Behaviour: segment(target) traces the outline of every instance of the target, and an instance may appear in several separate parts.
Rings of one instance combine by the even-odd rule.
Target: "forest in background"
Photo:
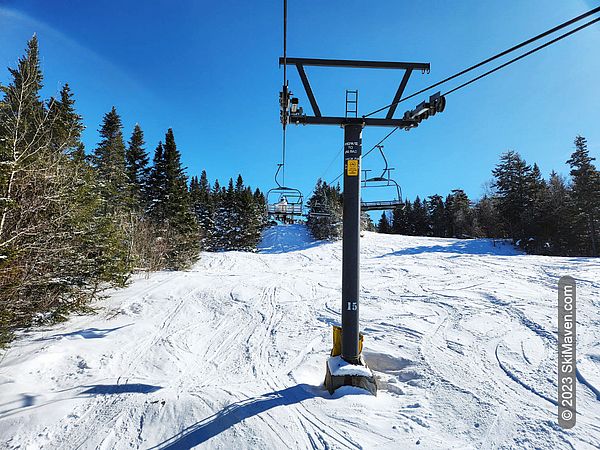
[[[574,141],[574,150],[566,162],[570,169],[570,178],[566,179],[552,170],[548,179],[544,179],[537,164],[529,165],[516,151],[508,151],[501,155],[500,161],[492,171],[493,178],[481,199],[472,201],[462,189],[452,190],[445,198],[440,195],[432,195],[422,200],[418,195],[413,201],[405,199],[402,206],[382,213],[375,229],[381,233],[420,236],[463,238],[487,238],[510,239],[516,245],[529,253],[559,256],[600,256],[600,173],[595,166],[584,137],[578,135]],[[308,204],[309,212],[308,226],[315,237],[321,239],[337,239],[341,237],[343,198],[339,185],[333,187],[319,179]],[[372,229],[371,219],[364,213],[362,228],[366,230]]]
[[[106,113],[100,125],[98,145],[86,150],[81,140],[84,119],[76,112],[74,96],[66,83],[57,98],[41,99],[43,75],[40,69],[38,43],[35,35],[28,43],[26,53],[11,70],[11,83],[1,86],[0,111],[0,345],[10,340],[15,329],[65,320],[69,313],[89,310],[89,303],[108,287],[124,286],[134,271],[177,270],[188,268],[202,251],[255,250],[263,230],[268,224],[265,194],[246,186],[241,175],[222,186],[217,179],[211,184],[205,171],[188,179],[172,129],[167,130],[163,139],[149,156],[141,126],[136,124],[126,143],[121,118],[114,107]],[[553,172],[544,180],[537,164],[529,165],[516,151],[505,152],[492,172],[493,179],[483,197],[474,202],[459,188],[444,197],[437,195],[405,201],[403,206],[382,214],[376,227],[367,213],[362,215],[363,230],[418,236],[509,239],[529,253],[570,256],[598,256],[600,252],[600,175],[590,156],[585,138],[577,135],[574,151],[566,162],[571,170],[569,180]],[[342,230],[343,195],[339,185],[331,186],[319,179],[307,204],[309,212],[306,224],[316,239],[340,239]]]
[[[10,71],[11,83],[1,86],[0,111],[0,345],[10,340],[15,329],[65,320],[69,313],[88,310],[90,301],[108,287],[124,285],[135,270],[186,269],[197,259],[201,250],[254,250],[267,220],[265,198],[260,190],[245,186],[241,175],[222,187],[216,179],[211,187],[205,172],[188,180],[172,129],[167,130],[163,141],[156,146],[151,163],[145,145],[142,128],[136,124],[126,144],[121,119],[115,108],[105,114],[99,130],[99,144],[87,152],[80,138],[84,127],[82,118],[76,111],[74,97],[68,84],[63,85],[58,98],[42,99],[40,93],[43,82],[36,36],[27,43],[26,53]]]

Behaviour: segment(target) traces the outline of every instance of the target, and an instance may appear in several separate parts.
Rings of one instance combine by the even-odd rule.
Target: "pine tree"
[[[158,170],[162,170],[163,174],[158,174],[159,186],[157,199],[160,206],[158,219],[162,218],[158,225],[163,227],[167,237],[168,247],[166,262],[168,268],[177,269],[187,267],[197,257],[200,245],[197,224],[191,208],[187,177],[181,164],[180,155],[176,145],[172,129],[168,129],[166,135]],[[157,150],[158,157],[162,151]]]
[[[368,213],[363,211],[362,213],[361,211],[361,231],[368,231],[372,232],[377,231],[377,228],[373,222],[373,221]]]
[[[598,222],[600,215],[600,173],[592,162],[596,159],[589,155],[586,138],[578,135],[574,141],[575,149],[567,163],[571,169],[570,173],[573,182],[572,195],[575,208],[574,222],[576,233],[579,238],[579,251],[586,255],[599,256],[599,237],[600,226]]]
[[[501,221],[494,199],[485,195],[476,203],[474,212],[481,235],[481,237],[494,238],[504,237],[502,229]]]
[[[420,196],[417,196],[413,204],[412,213],[412,221],[414,229],[414,235],[419,236],[429,236],[431,232],[430,222],[428,214],[428,210],[426,202],[421,202]]]
[[[7,337],[11,328],[29,325],[36,321],[50,322],[62,319],[69,310],[82,308],[87,300],[94,296],[101,284],[123,282],[127,275],[123,242],[110,220],[98,215],[100,200],[94,171],[86,163],[80,138],[83,127],[80,116],[75,112],[73,96],[67,84],[62,88],[60,100],[52,99],[46,103],[40,100],[39,93],[42,83],[36,37],[29,42],[26,56],[20,59],[17,69],[10,69],[14,81],[1,89],[4,95],[0,102],[0,201],[0,340]]]
[[[94,152],[92,157],[92,161],[97,172],[100,183],[100,190],[107,212],[121,214],[128,209],[128,180],[125,156],[125,145],[123,140],[121,119],[113,105],[110,112],[106,113],[99,131],[101,140]]]
[[[147,206],[147,201],[146,196],[149,173],[149,158],[144,146],[144,134],[139,124],[135,124],[126,152],[126,163],[127,179],[131,206],[136,211],[143,211]]]
[[[472,236],[473,228],[473,222],[470,201],[468,197],[464,191],[459,189],[455,189],[447,196],[446,201],[445,208],[447,215],[449,227],[448,234],[449,236],[457,238]]]
[[[51,138],[54,151],[58,153],[63,152],[72,156],[79,151],[79,158],[83,149],[83,145],[80,139],[84,128],[82,121],[82,117],[75,111],[73,94],[67,82],[62,88],[59,100],[52,98],[49,103],[49,114],[52,130]]]
[[[409,217],[412,213],[412,205],[410,201],[406,199],[403,206],[399,206],[395,208],[392,212],[392,224],[391,222],[392,233],[396,234],[409,235],[411,230],[409,222]]]
[[[211,250],[210,237],[214,224],[214,202],[211,193],[211,189],[205,169],[203,170],[200,179],[196,177],[193,187],[191,187],[190,193],[194,212],[198,223],[202,231],[202,237],[201,239],[202,247],[207,250]]]
[[[340,238],[342,233],[343,200],[339,184],[335,187],[329,185],[325,182],[319,179],[314,190],[312,195],[307,203],[309,208],[309,216],[307,222],[307,226],[316,239],[322,239],[335,240]]]
[[[164,150],[162,142],[159,142],[155,150],[153,158],[153,165],[151,169],[146,190],[147,207],[146,211],[150,218],[156,222],[161,222],[165,220],[166,216],[166,206],[165,204],[167,195],[165,162],[163,154]]]
[[[523,160],[519,154],[513,151],[508,151],[501,156],[500,162],[492,172],[495,178],[494,185],[497,191],[497,205],[504,224],[510,236],[515,241],[525,238],[527,230],[527,219],[528,209],[532,207],[534,196],[532,178],[532,168]]]
[[[386,212],[382,212],[382,214],[379,221],[377,226],[377,230],[379,233],[390,234],[392,230],[389,219],[388,220],[388,215]]]
[[[443,198],[438,194],[429,197],[428,208],[431,226],[431,230],[432,236],[437,237],[446,237],[446,231],[448,227],[447,225],[445,207]]]

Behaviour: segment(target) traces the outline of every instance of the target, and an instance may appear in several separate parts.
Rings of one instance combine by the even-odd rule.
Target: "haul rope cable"
[[[509,53],[574,23],[590,15],[600,11],[600,6],[551,29],[496,55],[442,80],[384,107],[363,116],[367,117],[411,98],[415,96],[449,81]],[[444,95],[448,95],[481,79],[505,67],[526,57],[567,37],[600,21],[600,18],[596,18],[533,49],[486,72],[448,91]],[[399,127],[396,127],[377,144],[370,149],[363,157],[364,158],[396,131]],[[330,182],[333,183],[343,176],[343,173]]]
[[[540,34],[520,43],[489,58],[467,68],[457,73],[416,92],[399,100],[363,116],[364,117],[368,117],[416,96],[431,89],[454,79],[484,65],[534,42],[585,18],[600,11],[600,6],[591,10]],[[591,25],[593,22],[587,24]],[[580,31],[577,29],[573,31]]]

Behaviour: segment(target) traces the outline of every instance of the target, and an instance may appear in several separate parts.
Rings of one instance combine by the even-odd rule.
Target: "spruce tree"
[[[0,86],[4,97],[0,105],[0,242],[5,241],[10,213],[16,207],[15,194],[15,188],[22,173],[22,167],[35,157],[35,150],[44,145],[45,138],[44,133],[39,133],[44,115],[44,106],[39,93],[42,87],[43,76],[40,68],[37,36],[34,35],[27,43],[26,54],[18,60],[17,68],[9,70],[13,80],[8,86]]]
[[[368,231],[372,232],[377,231],[377,228],[373,221],[368,213],[363,211],[362,213],[361,211],[361,231]]]
[[[85,128],[82,122],[82,117],[76,112],[74,107],[75,101],[72,92],[67,82],[62,88],[60,92],[60,99],[56,99],[52,98],[49,103],[49,110],[48,114],[50,119],[52,130],[51,137],[55,152],[61,152],[73,156],[75,152],[83,152],[83,145],[81,141],[81,134]]]
[[[568,188],[563,178],[554,171],[550,175],[549,181],[544,183],[545,189],[541,191],[535,205],[535,217],[537,234],[535,236],[538,242],[535,247],[527,250],[538,253],[554,255],[564,255],[572,253],[571,248],[575,248],[576,244],[572,230],[573,206]]]
[[[391,225],[392,233],[396,234],[409,235],[411,228],[409,222],[409,217],[412,213],[412,206],[411,202],[407,198],[402,206],[397,206],[392,212],[392,221]]]
[[[313,194],[308,201],[309,215],[307,222],[307,226],[313,236],[317,239],[337,240],[341,237],[342,231],[343,201],[339,184],[335,187],[329,185],[325,182],[319,179],[313,192]]]
[[[445,209],[444,202],[443,198],[438,194],[429,197],[428,208],[431,226],[431,230],[432,236],[437,237],[446,237],[447,226]]]
[[[473,217],[472,219],[470,200],[464,191],[460,189],[455,189],[447,196],[445,208],[447,214],[449,229],[447,234],[451,237],[460,238],[472,236],[473,232]]]
[[[139,124],[135,124],[126,152],[126,164],[127,178],[130,200],[132,208],[136,211],[142,211],[146,208],[147,204],[146,194],[149,174],[149,158],[144,146],[144,134]]]
[[[204,249],[211,250],[210,238],[214,224],[214,204],[211,192],[210,184],[205,170],[203,170],[199,179],[195,176],[190,187],[190,193],[193,209],[202,234],[201,242]]]
[[[377,231],[380,233],[389,234],[393,231],[392,230],[388,216],[387,212],[383,211],[377,226]]]
[[[414,235],[419,236],[429,236],[431,231],[427,206],[426,202],[421,202],[420,196],[417,196],[413,204],[412,215],[412,219],[414,230]]]
[[[508,151],[501,156],[500,162],[492,172],[495,178],[494,185],[497,191],[497,205],[504,224],[510,236],[515,241],[525,238],[527,230],[527,218],[528,210],[532,207],[534,196],[532,178],[532,168],[521,157],[517,152],[512,151]]]
[[[75,112],[73,96],[67,84],[62,88],[60,98],[42,102],[39,95],[42,82],[36,37],[29,42],[26,55],[20,59],[16,69],[11,69],[13,80],[9,85],[2,87],[3,97],[0,101],[0,304],[0,335],[6,337],[11,328],[61,320],[67,312],[84,307],[85,303],[96,294],[101,285],[124,281],[128,271],[124,258],[124,246],[120,235],[109,219],[99,214],[99,198],[95,173],[86,163],[80,138],[83,127],[80,116]]]
[[[148,180],[145,196],[147,204],[146,211],[153,221],[160,223],[166,218],[166,205],[165,205],[167,193],[166,182],[166,176],[165,163],[163,155],[164,151],[162,142],[159,142],[155,150],[153,158],[153,163]]]
[[[575,209],[574,225],[578,240],[578,250],[584,254],[594,256],[599,256],[599,235],[600,227],[598,223],[600,216],[600,174],[593,163],[595,159],[589,155],[586,139],[582,136],[577,136],[574,141],[575,149],[567,163],[571,169],[570,174],[572,178],[572,196]]]
[[[164,182],[164,191],[159,192],[158,196],[163,222],[159,224],[165,228],[169,245],[166,263],[168,268],[178,269],[187,267],[197,257],[199,250],[199,240],[197,223],[193,214],[191,207],[187,178],[185,171],[181,164],[181,157],[176,145],[172,129],[168,129],[165,138],[165,142],[162,153],[162,160],[158,168],[164,172],[160,177]]]
[[[125,156],[125,146],[122,133],[122,124],[121,119],[113,105],[110,112],[106,113],[103,118],[103,122],[99,131],[101,140],[94,152],[92,157],[92,161],[97,172],[100,183],[100,192],[105,202],[105,207],[108,213],[122,213],[128,210],[128,180]]]
[[[494,238],[504,237],[501,221],[495,201],[493,198],[492,198],[485,195],[476,203],[474,212],[481,235],[481,237]]]

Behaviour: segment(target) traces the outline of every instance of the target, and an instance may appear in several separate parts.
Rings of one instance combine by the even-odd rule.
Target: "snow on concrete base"
[[[351,364],[343,360],[341,356],[335,356],[328,359],[329,370],[333,376],[355,376],[372,377],[373,375],[370,369],[366,365],[362,359],[363,365],[357,365]]]

